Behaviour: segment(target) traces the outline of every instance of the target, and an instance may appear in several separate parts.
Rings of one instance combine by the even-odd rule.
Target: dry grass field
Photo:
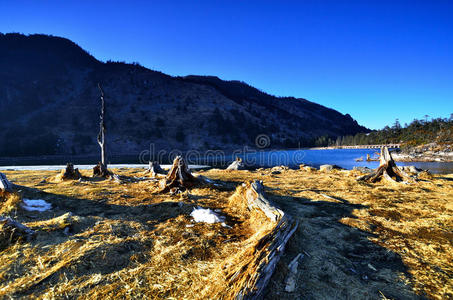
[[[254,243],[272,229],[266,222],[251,217],[249,212],[230,200],[236,188],[244,182],[254,179],[263,180],[268,198],[299,220],[299,227],[291,239],[265,293],[265,299],[448,299],[453,297],[453,175],[440,175],[422,180],[415,184],[357,183],[355,177],[360,174],[347,171],[327,172],[282,169],[279,174],[273,174],[269,169],[253,171],[228,171],[214,170],[198,172],[212,180],[212,184],[199,187],[179,195],[155,194],[156,182],[144,181],[119,184],[112,180],[94,180],[54,182],[57,171],[6,171],[7,178],[20,187],[22,197],[28,199],[42,199],[52,204],[52,209],[44,212],[31,212],[14,205],[18,199],[0,203],[0,209],[37,232],[31,241],[20,241],[0,249],[0,298],[88,298],[229,299],[237,292],[230,273],[239,268],[254,255]],[[190,213],[197,206],[219,210],[226,218],[225,224],[193,223]],[[298,253],[302,253],[296,278],[295,292],[285,292],[288,264]],[[143,177],[142,169],[118,169],[115,173],[131,177]],[[57,217],[72,212],[72,224],[58,223]]]

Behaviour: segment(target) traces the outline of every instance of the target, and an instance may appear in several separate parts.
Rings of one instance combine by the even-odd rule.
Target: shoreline
[[[424,152],[416,152],[412,153],[391,151],[393,159],[398,162],[453,162],[453,151],[446,152],[444,151],[432,151],[428,150]],[[318,147],[308,148],[305,150],[334,150],[343,149],[347,150],[352,148],[345,148],[342,146],[332,146],[328,147]],[[359,149],[363,150],[370,149],[370,150],[375,148],[370,148],[357,146],[357,148],[352,149]]]
[[[77,165],[93,165],[99,158],[94,155],[45,155],[37,157],[4,157],[0,158],[0,167],[4,168],[11,166],[19,167],[20,166],[37,166],[44,165],[63,166],[66,162],[71,161]],[[449,163],[453,161],[453,151],[447,151],[450,149],[445,149],[441,150],[437,149],[433,150],[428,148],[420,148],[411,149],[409,153],[407,150],[403,152],[394,148],[391,150],[393,159],[398,162],[415,162]],[[294,149],[269,149],[263,152],[270,152],[275,151],[280,152],[290,151],[325,150],[365,150],[376,151],[379,149],[356,146],[358,148],[345,148],[342,146],[331,146],[329,147],[317,147]],[[147,165],[139,162],[140,155],[136,154],[116,154],[110,156],[111,160],[109,164],[113,165],[117,164]],[[201,165],[207,165],[207,163],[201,163]],[[229,160],[229,155],[225,158]],[[325,164],[332,163],[326,161]]]
[[[392,152],[392,156],[395,161],[404,162],[453,162],[453,152],[447,152],[449,153],[444,152],[442,153],[426,153],[414,154],[402,153],[398,153]]]

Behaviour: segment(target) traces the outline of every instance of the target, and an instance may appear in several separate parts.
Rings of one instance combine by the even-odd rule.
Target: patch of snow
[[[224,222],[225,219],[226,218],[217,214],[212,210],[210,209],[206,209],[199,207],[198,208],[194,208],[194,209],[190,215],[192,216],[195,222],[200,222],[211,223],[209,224]]]
[[[28,211],[37,211],[41,212],[46,211],[51,209],[52,205],[44,200],[38,199],[23,199],[23,201],[22,208]]]

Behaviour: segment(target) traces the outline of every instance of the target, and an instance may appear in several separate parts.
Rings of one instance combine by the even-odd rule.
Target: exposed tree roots
[[[358,178],[357,181],[365,181],[373,183],[376,182],[382,178],[390,182],[413,182],[416,180],[405,172],[400,169],[395,163],[390,153],[389,152],[387,147],[381,148],[380,158],[379,160],[380,162],[379,166],[374,173],[368,174]]]

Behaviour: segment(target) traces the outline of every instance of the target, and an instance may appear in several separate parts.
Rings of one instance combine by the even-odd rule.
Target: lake
[[[187,155],[188,164],[194,169],[207,167],[205,165],[220,167],[225,167],[237,156],[241,157],[248,166],[255,167],[271,167],[279,165],[285,165],[296,169],[302,163],[316,167],[318,167],[323,164],[332,164],[337,165],[345,169],[351,169],[355,166],[362,166],[375,169],[378,165],[378,162],[355,161],[355,159],[362,157],[365,161],[367,153],[372,157],[377,157],[376,151],[379,149],[344,149],[312,150],[299,149],[295,150],[249,150],[227,155],[219,151],[214,155],[205,155],[201,154],[197,156]],[[50,156],[48,157],[42,157],[14,158],[8,159],[4,158],[0,160],[0,170],[10,169],[21,170],[57,170],[63,168],[66,162],[72,162],[81,169],[91,169],[98,160],[98,156]],[[453,162],[396,162],[399,166],[410,165],[414,165],[419,168],[423,169],[427,169],[434,173],[438,173],[442,174],[453,173]],[[139,155],[112,155],[110,158],[110,168],[131,167],[146,167],[147,165],[142,160]],[[171,163],[171,157],[167,158],[163,157],[160,161],[163,165]]]
[[[365,161],[367,153],[373,158],[379,158],[376,152],[380,149],[329,149],[327,150],[293,150],[271,151],[252,153],[242,156],[246,163],[251,164],[255,163],[256,166],[269,167],[280,165],[286,165],[290,167],[297,167],[302,163],[312,166],[317,167],[324,164],[331,164],[339,166],[345,169],[352,169],[356,166],[361,166],[373,169],[378,167],[379,161],[373,161],[369,162]],[[398,166],[413,165],[422,169],[427,169],[434,173],[444,174],[453,173],[453,162],[396,162]],[[357,158],[362,158],[365,160],[360,162],[356,161]]]

